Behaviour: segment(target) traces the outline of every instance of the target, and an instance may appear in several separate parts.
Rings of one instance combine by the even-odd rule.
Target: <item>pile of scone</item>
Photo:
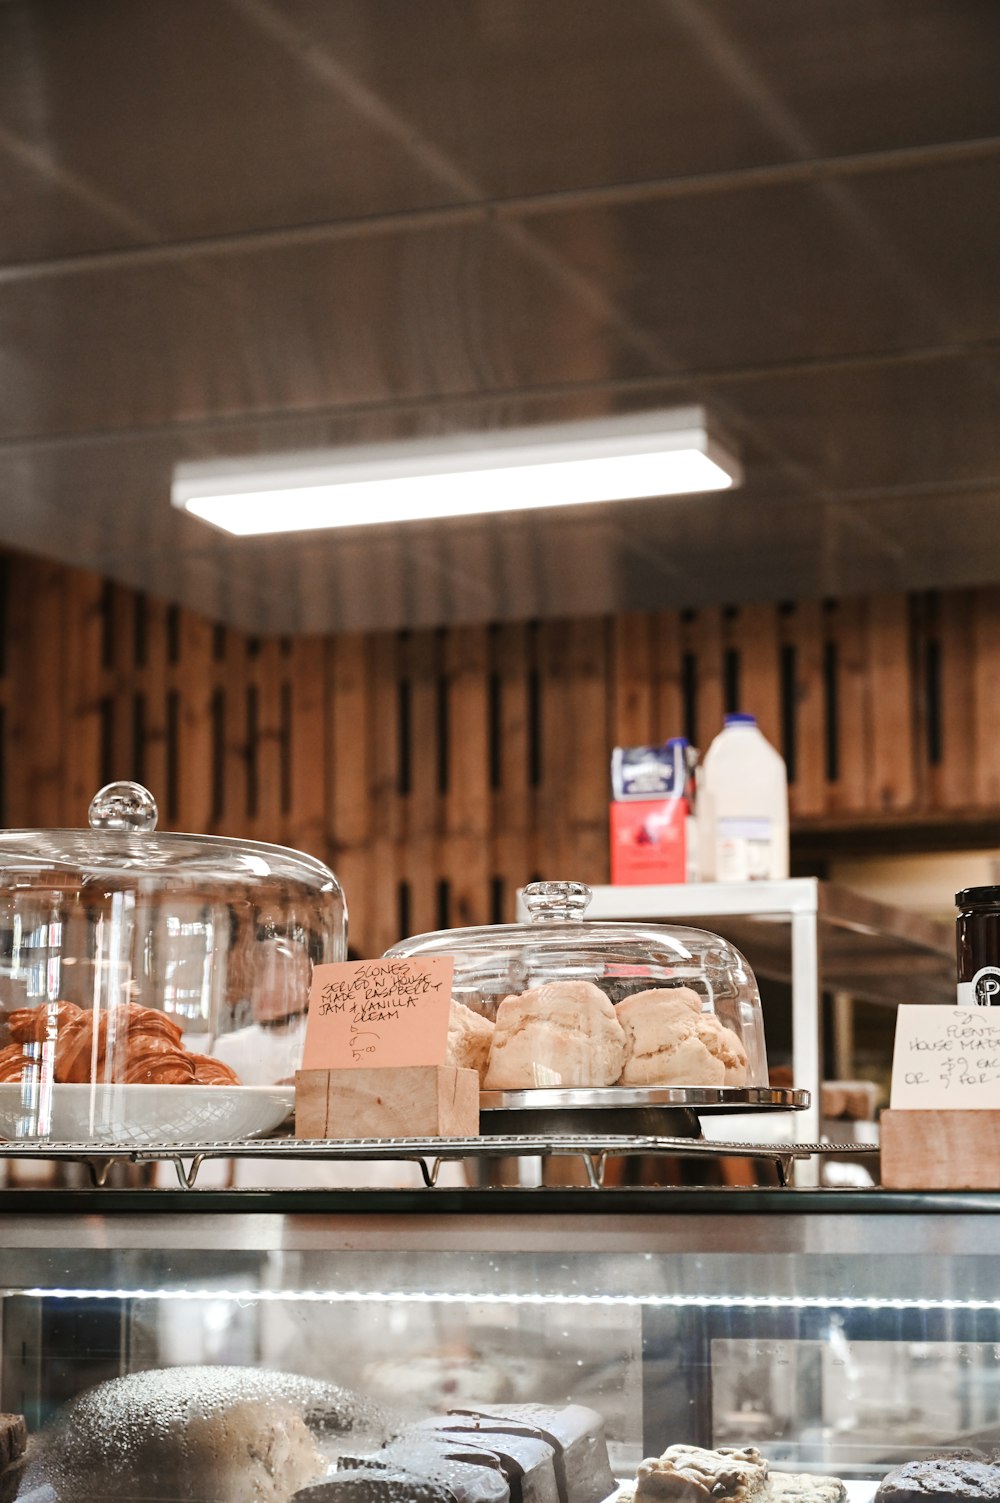
[[[748,1061],[741,1039],[712,1013],[703,1011],[701,998],[690,988],[671,985],[640,991],[613,1005],[597,985],[588,981],[554,981],[503,999],[497,1008],[495,1024],[458,1001],[452,1003],[448,1040],[448,1063],[477,1069],[484,1090],[606,1086],[641,1087],[663,1085],[701,1087],[741,1086],[747,1083]]]
[[[847,1495],[844,1483],[835,1477],[774,1471],[758,1450],[752,1447],[711,1450],[684,1444],[671,1445],[660,1457],[646,1459],[639,1465],[634,1492],[635,1503],[711,1503],[780,1503],[842,1503]]]

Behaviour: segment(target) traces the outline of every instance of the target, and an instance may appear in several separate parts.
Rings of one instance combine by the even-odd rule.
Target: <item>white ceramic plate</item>
[[[275,1130],[293,1110],[294,1088],[280,1086],[154,1085],[119,1085],[55,1084],[47,1101],[35,1087],[0,1083],[0,1138],[44,1140],[56,1142],[115,1144],[121,1146],[157,1143],[177,1145],[256,1137]]]

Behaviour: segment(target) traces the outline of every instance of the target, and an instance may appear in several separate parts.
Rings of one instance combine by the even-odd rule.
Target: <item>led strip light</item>
[[[649,1294],[645,1295],[537,1293],[394,1291],[330,1290],[271,1290],[102,1288],[90,1289],[53,1287],[7,1288],[0,1290],[2,1297],[69,1300],[204,1301],[231,1301],[245,1305],[257,1303],[372,1304],[554,1306],[611,1306],[692,1309],[779,1310],[1000,1311],[1000,1299],[952,1299],[808,1296],[758,1296]]]

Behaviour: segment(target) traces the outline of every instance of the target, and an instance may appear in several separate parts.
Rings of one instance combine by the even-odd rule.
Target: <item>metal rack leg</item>
[[[819,1136],[822,1033],[821,996],[819,981],[819,954],[817,914],[806,911],[792,913],[791,924],[792,1015],[792,1060],[794,1085],[811,1093],[811,1107],[795,1116],[795,1136],[797,1142],[817,1142]],[[796,1163],[794,1174],[796,1185],[815,1185],[819,1183],[819,1161],[816,1157]]]
[[[855,1078],[854,1051],[854,998],[852,993],[844,990],[837,990],[832,995],[833,1011],[833,1078],[842,1080]]]

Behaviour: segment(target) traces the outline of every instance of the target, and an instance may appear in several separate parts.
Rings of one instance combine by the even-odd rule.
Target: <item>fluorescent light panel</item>
[[[282,456],[181,465],[174,473],[172,504],[222,529],[239,536],[392,523],[726,489],[741,482],[740,467],[709,434],[702,408],[683,409],[559,425]]]

